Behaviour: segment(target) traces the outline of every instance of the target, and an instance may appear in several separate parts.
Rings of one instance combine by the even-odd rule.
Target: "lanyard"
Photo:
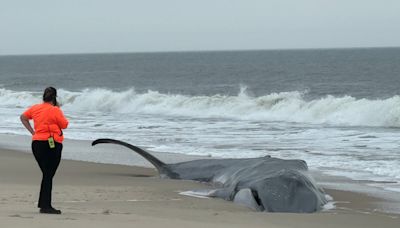
[[[49,124],[47,124],[49,133],[51,138],[52,136],[53,138],[53,133],[50,131]]]

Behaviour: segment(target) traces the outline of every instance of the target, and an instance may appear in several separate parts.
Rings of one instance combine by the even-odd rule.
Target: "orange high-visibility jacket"
[[[64,138],[63,134],[61,129],[65,129],[68,125],[68,121],[59,107],[51,105],[50,103],[43,103],[34,105],[26,110],[23,115],[29,119],[33,119],[34,123],[34,127],[35,133],[32,138],[32,140],[48,140],[48,138],[52,136],[56,142],[62,143]]]

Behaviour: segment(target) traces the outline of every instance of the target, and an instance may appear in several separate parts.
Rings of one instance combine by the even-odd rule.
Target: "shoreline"
[[[34,158],[31,154],[4,149],[0,145],[0,223],[6,227],[44,227],[52,227],[56,225],[60,227],[86,227],[90,226],[103,227],[108,227],[112,225],[137,225],[144,227],[164,226],[167,222],[170,226],[203,227],[207,225],[214,227],[320,227],[374,227],[378,226],[389,227],[398,227],[400,223],[399,215],[381,212],[374,210],[376,199],[362,194],[338,190],[326,189],[327,193],[333,196],[337,206],[331,210],[308,214],[274,213],[255,212],[249,209],[221,199],[202,199],[181,195],[179,192],[208,187],[203,183],[189,181],[162,179],[158,178],[155,169],[143,167],[94,163],[81,161],[63,160],[54,179],[53,198],[54,205],[64,212],[59,216],[50,216],[39,214],[35,204],[38,194],[41,175]]]
[[[320,187],[324,188],[327,194],[334,198],[330,206],[340,207],[345,209],[349,201],[343,200],[338,200],[336,196],[338,194],[340,199],[342,195],[351,194],[356,198],[360,198],[367,197],[369,202],[374,202],[371,204],[355,205],[356,209],[365,213],[375,213],[375,212],[400,215],[400,200],[395,192],[388,191],[378,186],[373,186],[374,181],[360,180],[354,180],[347,177],[330,175],[317,170],[310,170],[309,172],[312,177]],[[110,144],[104,144],[94,147],[91,146],[91,141],[85,140],[65,139],[62,160],[85,164],[98,165],[102,165],[109,167],[114,165],[118,166],[127,167],[127,169],[138,170],[147,169],[146,173],[152,173],[146,176],[157,176],[157,173],[153,165],[137,154],[131,152],[125,148],[118,145]],[[6,150],[27,154],[31,153],[30,143],[32,139],[28,136],[10,134],[0,134],[0,150]],[[149,151],[154,155],[166,163],[171,163],[182,162],[196,159],[215,158],[215,157],[196,156],[173,153],[157,152]],[[120,155],[124,156],[128,155],[126,164],[114,163],[109,159],[107,163],[107,156],[110,156],[110,151],[116,152]],[[101,154],[106,161],[99,161],[87,158],[82,160],[79,156],[84,150],[89,156],[93,153]]]

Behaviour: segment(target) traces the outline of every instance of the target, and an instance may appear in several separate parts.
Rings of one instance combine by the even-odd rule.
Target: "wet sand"
[[[384,200],[359,193],[341,190],[325,189],[336,201],[336,209],[310,214],[271,213],[255,212],[249,209],[221,199],[203,199],[180,195],[179,192],[196,189],[206,188],[206,184],[189,181],[159,179],[154,169],[135,166],[114,165],[66,160],[62,160],[61,164],[54,180],[53,195],[53,205],[57,208],[62,210],[63,215],[51,215],[39,214],[36,204],[38,196],[41,174],[32,154],[2,148],[0,143],[0,227],[7,227],[155,227],[285,227],[364,227],[400,227],[400,215],[381,212],[381,206]]]

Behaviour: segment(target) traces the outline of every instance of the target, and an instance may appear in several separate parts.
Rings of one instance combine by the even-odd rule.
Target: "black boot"
[[[51,208],[42,208],[40,209],[40,213],[49,214],[61,214],[61,210],[58,210],[54,208],[50,207]]]

